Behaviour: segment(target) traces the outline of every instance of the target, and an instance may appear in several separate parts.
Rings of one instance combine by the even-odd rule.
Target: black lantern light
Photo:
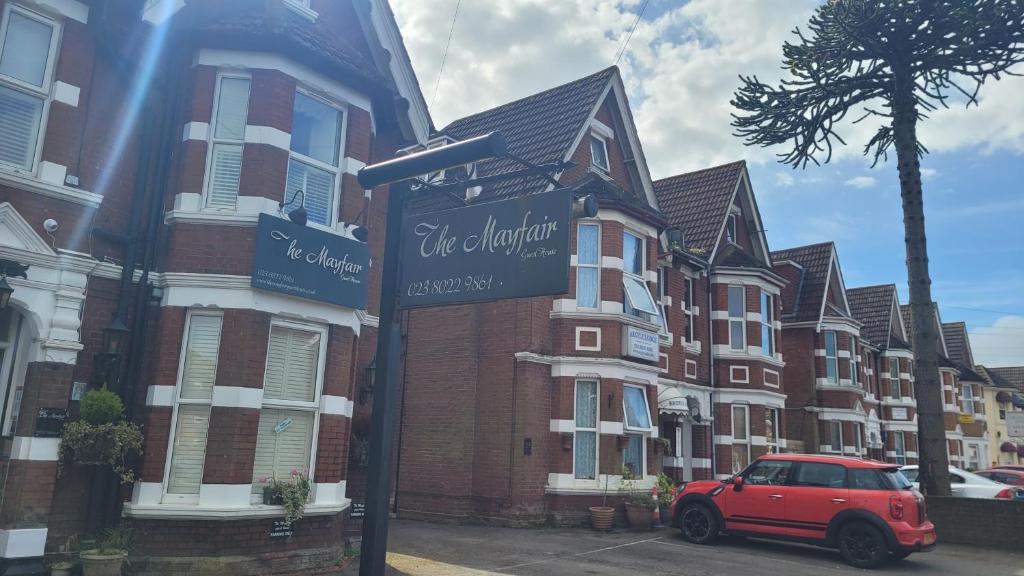
[[[108,325],[103,328],[103,343],[104,352],[108,354],[119,354],[122,343],[130,331],[124,323],[119,315],[114,317]]]
[[[8,308],[11,296],[14,290],[7,281],[6,275],[0,276],[0,310]]]
[[[363,385],[360,389],[359,394],[359,401],[360,405],[365,405],[373,395],[375,383],[376,365],[376,357],[365,367],[364,375],[365,377]]]
[[[14,290],[7,281],[8,276],[16,277],[27,278],[27,270],[29,266],[8,260],[0,259],[0,310],[7,308],[10,302],[11,296]]]

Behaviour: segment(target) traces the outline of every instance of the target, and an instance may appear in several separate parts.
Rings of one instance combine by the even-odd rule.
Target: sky
[[[655,179],[745,158],[772,250],[831,240],[836,243],[847,288],[895,282],[903,303],[908,303],[901,205],[894,157],[872,169],[860,150],[876,129],[868,123],[842,125],[840,133],[850,146],[838,148],[831,164],[795,170],[776,161],[781,149],[750,148],[732,134],[730,100],[742,73],[773,82],[781,77],[781,47],[796,27],[804,27],[818,0],[646,0],[580,0],[390,0],[436,126],[577,79],[617,63],[620,67],[648,165]],[[984,85],[978,106],[967,109],[961,104],[937,111],[919,127],[919,135],[930,152],[921,162],[933,293],[944,322],[967,321],[976,362],[991,366],[1024,365],[1024,98],[1024,77],[1011,77]],[[629,37],[640,10],[644,13]]]

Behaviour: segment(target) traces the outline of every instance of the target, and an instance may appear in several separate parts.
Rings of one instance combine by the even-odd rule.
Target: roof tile
[[[720,233],[740,177],[745,167],[744,160],[670,177],[653,182],[659,207],[672,226],[679,226],[683,229],[686,249],[693,254],[709,259]]]
[[[907,344],[896,338],[890,340],[892,307],[894,301],[898,301],[895,285],[891,284],[872,286],[848,289],[846,293],[851,313],[856,320],[862,323],[861,332],[861,337],[871,343],[882,348],[894,347],[909,348]]]
[[[822,312],[822,304],[825,298],[828,287],[828,277],[830,264],[834,250],[834,246],[832,242],[821,243],[776,251],[771,252],[771,259],[773,263],[791,260],[803,267],[801,278],[801,284],[798,288],[794,310],[784,310],[783,315],[794,321],[817,321]]]

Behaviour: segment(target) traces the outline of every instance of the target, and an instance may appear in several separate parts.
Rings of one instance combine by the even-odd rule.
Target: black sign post
[[[402,308],[483,301],[564,293],[568,290],[570,224],[572,208],[572,195],[569,189],[450,210],[405,217],[402,228],[403,239],[399,304]]]

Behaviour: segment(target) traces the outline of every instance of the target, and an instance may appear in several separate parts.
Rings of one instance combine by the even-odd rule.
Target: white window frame
[[[596,483],[600,476],[600,434],[599,430],[600,426],[600,381],[596,378],[577,378],[574,382],[573,411],[573,441],[572,464],[572,472],[574,480],[579,481],[591,481]],[[575,456],[576,448],[576,440],[575,436],[577,431],[593,432],[595,436],[594,458],[595,466],[593,479],[587,478],[579,478],[576,474],[576,460]],[[579,386],[580,382],[593,383],[595,390],[595,410],[594,427],[580,427],[576,424],[577,420],[576,409]]]
[[[606,174],[610,174],[610,160],[607,143],[607,138],[591,131],[590,138],[591,166],[597,168]],[[602,166],[597,163],[593,151],[594,141],[599,142],[604,151],[604,156],[607,166]]]
[[[732,448],[738,445],[746,447],[746,466],[749,466],[751,462],[751,433],[750,410],[749,405],[743,404],[732,404],[730,410],[730,429],[732,437]],[[737,409],[741,410],[744,414],[745,430],[745,439],[741,440],[737,440],[736,429],[736,420],[735,416]],[[730,468],[732,457],[732,449],[730,449]],[[742,470],[735,470],[735,474]]]
[[[625,312],[627,303],[634,313],[626,312],[627,314],[644,320],[653,323],[658,322],[648,317],[657,315],[658,306],[650,292],[649,287],[643,275],[647,270],[647,240],[646,236],[631,230],[627,229],[623,231],[623,252],[622,256],[623,290],[623,306]],[[640,283],[654,307],[654,313],[650,314],[640,309],[633,306],[626,285],[627,279],[632,279]],[[633,236],[640,244],[642,248],[640,252],[640,276],[634,273],[626,270],[625,261],[625,235]]]
[[[854,446],[857,456],[861,456],[863,453],[863,427],[862,423],[858,422],[853,422],[854,436]]]
[[[317,455],[321,402],[327,355],[329,331],[329,326],[321,324],[274,317],[271,320],[268,332],[266,350],[269,355],[271,333],[275,326],[296,330],[320,333],[320,348],[318,355],[317,377],[312,401],[296,401],[273,399],[264,396],[262,400],[261,413],[265,409],[287,410],[309,412],[314,413],[311,440],[310,460],[307,469],[307,478],[314,478]],[[250,496],[252,505],[262,503],[262,494],[254,493]],[[267,365],[266,358],[264,358],[264,379],[266,375]]]
[[[961,410],[966,414],[975,414],[975,403],[973,393],[973,384],[961,382],[961,402],[962,406]]]
[[[746,327],[745,323],[746,309],[746,289],[744,285],[739,285],[727,285],[727,298],[726,309],[728,321],[728,325],[729,345],[731,350],[746,352]],[[731,296],[734,290],[738,290],[741,295],[740,302],[740,316],[736,317],[732,316],[732,307],[730,304]],[[738,343],[733,341],[733,323],[739,323],[741,326],[742,341]]]
[[[829,438],[830,442],[829,447],[832,452],[840,454],[844,453],[844,442],[842,425],[842,421],[836,420],[829,420]],[[838,451],[836,448],[836,437],[835,433],[838,429]]]
[[[623,409],[623,429],[632,432],[650,434],[652,429],[633,426],[630,426],[626,414],[626,399],[625,388],[634,388],[640,390],[648,420],[653,427],[655,419],[651,415],[650,404],[647,397],[646,388],[642,385],[623,383],[622,403]]]
[[[657,271],[658,275],[658,300],[656,303],[660,316],[659,321],[660,326],[659,333],[663,338],[667,338],[669,333],[668,328],[667,308],[665,304],[666,296],[668,294],[667,277],[667,267],[659,266]]]
[[[902,398],[902,391],[900,381],[900,376],[899,359],[892,356],[889,360],[889,397],[892,399],[898,399]],[[895,376],[893,371],[895,367]],[[893,394],[894,390],[897,394]]]
[[[635,479],[642,480],[648,475],[646,471],[647,466],[646,441],[647,435],[642,434],[634,431],[635,432],[624,432],[625,439],[629,442],[630,437],[636,437],[640,439],[640,453],[641,457],[640,466],[640,472],[638,475],[634,470],[634,475]],[[622,466],[625,468],[626,449],[623,449],[623,459]]]
[[[236,145],[241,147],[243,160],[245,147],[245,130],[248,124],[249,101],[252,93],[252,83],[251,74],[235,71],[218,71],[216,76],[213,105],[207,140],[207,156],[203,187],[203,207],[210,210],[234,212],[237,208],[237,200],[241,190],[241,183],[236,194],[236,207],[216,206],[210,206],[210,188],[212,180],[214,149],[216,144]],[[223,79],[245,79],[249,84],[247,93],[245,122],[241,140],[218,138],[215,135],[220,104],[221,88]]]
[[[179,358],[170,427],[168,439],[162,484],[162,503],[198,504],[199,498],[199,493],[191,494],[177,494],[168,492],[173,453],[177,429],[179,410],[180,405],[210,406],[212,415],[212,393],[210,399],[181,399],[182,383],[192,321],[196,316],[216,317],[221,319],[221,333],[218,339],[218,366],[219,364],[219,349],[223,342],[223,321],[224,315],[222,311],[207,309],[188,309],[180,346]],[[214,369],[214,387],[216,387],[216,372],[219,366]],[[202,486],[202,480],[205,470],[200,472],[200,486]],[[209,442],[209,429],[207,435],[207,446]]]
[[[860,357],[857,348],[856,340],[854,336],[850,335],[848,339],[849,344],[850,362],[850,372],[851,384],[854,386],[861,387],[859,369],[860,371]]]
[[[694,287],[693,279],[689,277],[685,277],[685,288],[686,292],[684,296],[683,307],[686,325],[684,328],[684,336],[686,344],[694,344],[695,340],[693,285]]]
[[[39,126],[34,147],[34,153],[31,165],[26,168],[0,163],[0,169],[21,174],[36,174],[40,164],[45,135],[47,129],[50,106],[52,101],[53,86],[60,41],[62,37],[62,27],[61,22],[9,1],[4,5],[2,20],[0,20],[0,51],[2,51],[8,32],[11,12],[16,12],[24,17],[44,24],[51,27],[53,31],[51,35],[46,67],[43,76],[43,86],[38,86],[19,80],[0,75],[0,86],[41,99],[42,103]]]
[[[282,202],[289,203],[296,191],[287,189],[288,175],[292,160],[333,174],[334,187],[332,191],[331,205],[328,211],[329,217],[326,225],[309,220],[307,226],[325,230],[333,231],[339,221],[338,214],[341,203],[342,178],[344,173],[343,168],[349,111],[349,107],[340,102],[325,97],[302,86],[297,86],[295,90],[296,95],[300,94],[317,101],[338,111],[341,116],[339,127],[339,133],[337,155],[337,165],[332,165],[292,150],[290,144],[288,151],[288,165],[285,177],[286,185]],[[307,200],[304,189],[302,199],[304,206]],[[294,102],[292,112],[294,116]]]
[[[774,358],[775,352],[774,315],[774,296],[766,291],[760,290],[760,300],[761,316],[760,320],[762,341],[761,346],[762,355],[767,357]],[[766,329],[768,336],[768,340],[766,343],[764,337]],[[765,317],[766,308],[765,304],[767,300],[767,320]],[[768,349],[764,346],[767,342]]]
[[[576,244],[577,264],[577,272],[576,293],[575,295],[577,308],[594,309],[600,309],[601,305],[601,267],[602,255],[601,248],[602,228],[599,221],[593,220],[582,220],[577,223],[577,240]],[[578,296],[579,292],[579,268],[591,268],[596,269],[597,274],[596,291],[593,307],[580,305]],[[592,264],[584,264],[579,261],[579,247],[580,229],[586,226],[595,228],[597,233],[597,247],[596,262]]]
[[[733,244],[738,244],[737,237],[737,216],[735,212],[730,212],[727,217],[726,228],[725,232],[727,241]]]
[[[906,465],[907,462],[905,436],[903,431],[894,431],[890,433],[893,434],[894,459],[896,464],[901,465]]]
[[[840,378],[838,360],[838,336],[836,332],[832,330],[828,330],[823,333],[826,370],[826,379],[828,383],[838,385],[841,379]],[[833,354],[829,356],[829,340],[831,339],[832,346],[831,346]]]
[[[766,444],[768,449],[768,453],[779,453],[780,437],[779,438],[780,428],[779,419],[781,415],[781,411],[777,408],[769,407],[765,407],[766,420]],[[769,441],[767,424],[771,424],[775,442]],[[767,417],[768,415],[772,415],[770,422]]]

